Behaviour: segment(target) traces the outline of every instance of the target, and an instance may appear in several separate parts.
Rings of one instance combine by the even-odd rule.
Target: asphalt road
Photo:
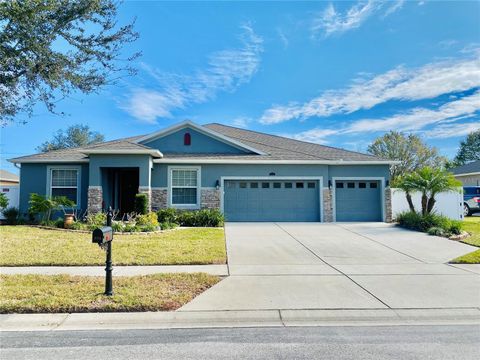
[[[0,334],[1,344],[0,356],[1,360],[20,359],[50,360],[61,359],[93,359],[97,360],[106,359],[233,359],[366,359],[480,359],[480,326],[372,326],[370,327],[318,327],[270,328],[195,329],[151,330],[83,331],[32,332],[5,332]]]

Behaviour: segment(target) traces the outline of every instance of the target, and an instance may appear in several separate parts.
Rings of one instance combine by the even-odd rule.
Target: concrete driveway
[[[180,309],[180,311],[222,310],[309,309],[374,309],[475,308],[480,306],[480,283],[479,266],[456,266],[445,264],[449,260],[477,249],[468,245],[442,238],[402,229],[383,223],[340,223],[332,224],[310,223],[227,223],[226,228],[227,250],[230,276],[202,294]]]

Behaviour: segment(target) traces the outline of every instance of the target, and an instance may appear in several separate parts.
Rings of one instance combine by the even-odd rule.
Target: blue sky
[[[187,118],[199,123],[216,122],[364,152],[371,140],[389,130],[399,130],[416,133],[447,156],[453,156],[461,139],[469,132],[480,128],[480,1],[438,1],[286,2],[127,2],[120,7],[120,24],[137,16],[136,29],[142,37],[125,52],[142,50],[143,56],[134,64],[139,70],[138,76],[124,79],[118,86],[106,88],[96,95],[77,94],[59,104],[57,110],[69,113],[66,117],[53,116],[40,106],[26,125],[14,124],[1,129],[1,168],[15,170],[5,159],[35,153],[35,147],[49,139],[56,130],[78,123],[87,124],[110,139],[152,132]]]

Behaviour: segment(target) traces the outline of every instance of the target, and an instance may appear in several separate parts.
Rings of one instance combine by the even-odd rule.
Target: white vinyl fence
[[[440,193],[435,196],[436,202],[434,208],[435,213],[443,215],[451,219],[459,220],[463,220],[463,192],[446,192]],[[394,219],[398,213],[410,210],[403,190],[392,188],[392,211],[393,217]],[[412,194],[412,200],[417,211],[421,210],[421,193],[417,192],[417,193]]]
[[[19,204],[19,187],[18,185],[14,186],[4,186],[0,185],[0,192],[5,193],[9,201],[8,207],[13,207],[11,206],[18,208]],[[0,219],[4,219],[3,213],[1,211],[0,214]]]

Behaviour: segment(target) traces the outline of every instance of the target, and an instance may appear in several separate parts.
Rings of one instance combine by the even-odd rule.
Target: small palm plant
[[[76,204],[65,196],[47,197],[35,193],[31,193],[29,203],[30,205],[29,212],[33,214],[42,214],[42,222],[48,221],[50,220],[52,211],[56,209],[61,209],[73,207]]]
[[[422,194],[421,199],[422,215],[430,214],[433,210],[436,201],[435,196],[439,193],[449,191],[457,191],[462,185],[461,181],[456,180],[452,174],[442,169],[436,169],[429,167],[425,167],[417,171],[398,178],[395,182],[395,186],[405,191],[408,203],[411,211],[415,211],[411,198],[411,194],[418,191]]]

